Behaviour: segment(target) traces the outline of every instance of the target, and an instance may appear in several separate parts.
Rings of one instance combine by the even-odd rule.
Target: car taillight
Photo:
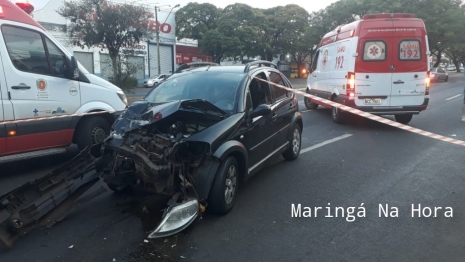
[[[430,81],[431,81],[430,78],[430,73],[428,70],[427,75],[427,76],[425,80],[426,86],[425,95],[429,95]]]
[[[349,72],[348,74],[346,88],[346,95],[350,97],[355,97],[355,74],[353,72]]]

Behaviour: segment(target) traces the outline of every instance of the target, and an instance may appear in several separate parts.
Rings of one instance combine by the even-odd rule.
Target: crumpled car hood
[[[125,110],[115,122],[112,127],[115,132],[120,135],[144,126],[149,125],[169,116],[181,110],[215,115],[223,119],[227,118],[229,115],[218,107],[205,100],[199,99],[193,99],[191,100],[182,100],[156,104],[144,100],[135,102]]]

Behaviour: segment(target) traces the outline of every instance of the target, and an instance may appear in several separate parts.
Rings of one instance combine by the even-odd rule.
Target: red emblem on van
[[[47,85],[45,80],[37,80],[37,88],[41,91],[45,91],[47,89]]]

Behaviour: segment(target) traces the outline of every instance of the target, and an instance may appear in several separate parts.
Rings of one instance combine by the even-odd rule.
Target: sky
[[[206,3],[210,3],[218,7],[223,8],[231,4],[238,3],[242,3],[247,4],[253,7],[260,8],[269,8],[277,6],[283,6],[289,4],[295,4],[301,6],[309,12],[317,11],[324,8],[332,3],[336,2],[338,0],[324,0],[320,1],[314,0],[289,0],[285,1],[279,0],[254,1],[234,0],[225,0],[203,1],[181,0],[137,0],[138,2],[152,4],[152,5],[156,4],[160,6],[164,6],[180,4],[180,8],[186,5],[190,2]],[[37,10],[41,9],[49,0],[28,0],[35,8]],[[133,1],[127,1],[130,2],[135,2]]]

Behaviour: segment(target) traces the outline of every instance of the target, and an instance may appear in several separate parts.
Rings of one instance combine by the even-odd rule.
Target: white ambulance
[[[32,11],[31,6],[23,2],[17,5],[9,0],[0,0],[0,159],[0,163],[28,158],[65,152],[66,148],[72,144],[77,144],[81,150],[89,145],[103,141],[107,136],[118,113],[105,113],[75,117],[55,117],[66,115],[102,111],[119,112],[127,107],[127,100],[123,91],[112,84],[88,72],[71,54],[25,11]],[[33,120],[46,117],[46,120]]]
[[[324,36],[319,45],[312,64],[307,80],[307,93],[367,112],[378,115],[394,115],[397,122],[406,124],[410,122],[414,114],[418,114],[427,108],[429,100],[430,71],[429,58],[430,54],[426,29],[423,21],[410,14],[368,14],[363,19],[338,27]],[[332,120],[340,124],[344,119],[344,114],[351,114],[332,107]],[[320,104],[305,97],[305,104],[308,109],[316,109]],[[329,105],[319,103],[325,108]]]

